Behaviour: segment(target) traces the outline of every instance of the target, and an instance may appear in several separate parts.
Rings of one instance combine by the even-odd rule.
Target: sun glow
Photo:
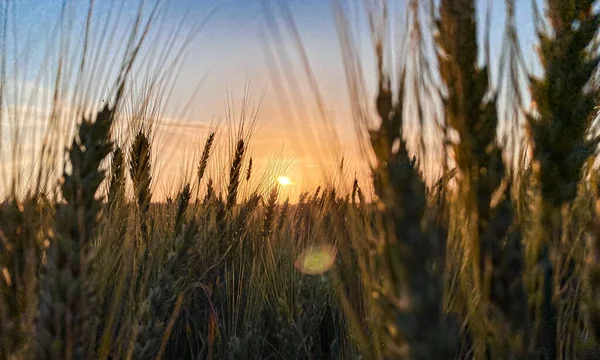
[[[277,180],[278,180],[279,184],[283,186],[291,185],[293,184],[290,178],[286,176],[279,176]]]

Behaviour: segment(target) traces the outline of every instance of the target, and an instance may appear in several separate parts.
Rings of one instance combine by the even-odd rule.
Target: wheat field
[[[100,16],[92,0],[84,13],[72,11],[64,4],[49,57],[27,65],[39,74],[34,87],[20,81],[10,54],[11,1],[2,1],[0,77],[0,147],[3,197],[0,207],[0,359],[600,359],[600,191],[597,126],[600,113],[600,2],[593,0],[533,0],[539,70],[531,70],[519,40],[514,0],[499,1],[506,13],[499,59],[490,50],[490,10],[482,16],[476,0],[403,1],[369,0],[355,3],[366,20],[373,68],[358,45],[351,12],[345,1],[332,0],[348,102],[352,111],[347,124],[354,129],[369,175],[362,178],[343,156],[320,182],[290,195],[285,160],[261,168],[252,151],[262,98],[253,102],[246,92],[240,104],[232,100],[222,120],[193,138],[193,149],[188,150],[184,174],[164,189],[157,186],[162,177],[173,175],[156,170],[160,164],[176,161],[159,146],[167,104],[173,100],[171,92],[187,48],[205,24],[203,19],[170,29],[160,21],[167,2],[142,1],[131,23],[122,23],[119,6]],[[288,73],[280,82],[307,77],[318,100],[318,78],[307,63],[306,72]],[[294,35],[295,21],[291,12],[270,13]],[[40,116],[21,110],[37,99],[46,107]],[[400,22],[392,8],[401,9],[405,30],[397,36]],[[152,36],[157,33],[183,41],[162,43]],[[310,57],[299,38],[295,45],[300,56]],[[275,48],[274,59],[286,59],[284,50]]]

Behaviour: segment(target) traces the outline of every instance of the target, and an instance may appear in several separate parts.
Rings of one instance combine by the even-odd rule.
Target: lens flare
[[[328,245],[322,245],[320,246],[311,248],[303,252],[296,261],[295,266],[300,272],[309,275],[319,275],[324,273],[332,267],[335,261],[336,255],[336,251],[335,247]]]

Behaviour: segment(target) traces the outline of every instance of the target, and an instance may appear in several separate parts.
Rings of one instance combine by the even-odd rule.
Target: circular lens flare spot
[[[335,261],[336,255],[336,251],[335,247],[328,245],[322,245],[317,247],[311,248],[305,251],[300,255],[295,264],[296,268],[302,273],[309,275],[319,275],[324,273],[332,267]]]
[[[286,176],[279,176],[277,180],[278,180],[279,184],[283,186],[291,185],[293,184],[290,178]]]

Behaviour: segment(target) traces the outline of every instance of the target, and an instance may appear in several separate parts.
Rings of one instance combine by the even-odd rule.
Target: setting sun
[[[290,178],[286,176],[279,176],[278,179],[279,184],[283,186],[291,185],[293,184]]]

